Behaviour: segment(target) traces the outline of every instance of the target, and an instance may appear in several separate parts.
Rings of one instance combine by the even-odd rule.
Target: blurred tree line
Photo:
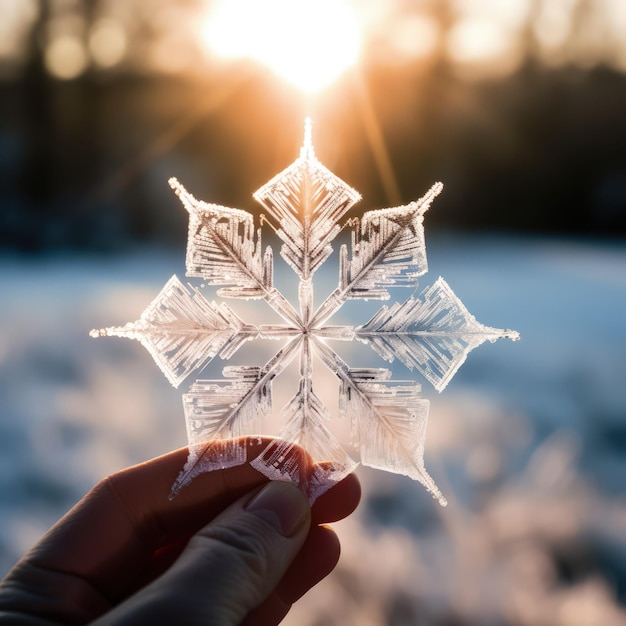
[[[417,199],[435,180],[443,180],[446,189],[427,218],[429,227],[621,236],[626,233],[626,75],[614,56],[626,52],[626,29],[620,53],[603,3],[586,0],[569,1],[568,33],[548,55],[538,25],[551,0],[529,0],[517,33],[519,54],[514,65],[503,71],[476,73],[476,67],[454,59],[444,44],[461,17],[458,1],[417,1],[416,8],[438,24],[438,37],[429,55],[390,63],[376,58],[376,38],[355,75],[339,83],[312,104],[253,64],[244,62],[221,63],[202,54],[198,41],[176,32],[176,23],[189,26],[205,7],[198,1],[37,0],[32,2],[20,35],[14,22],[15,48],[0,58],[0,241],[1,249],[35,252],[59,249],[120,250],[140,243],[183,245],[187,221],[166,182],[169,176],[178,176],[195,195],[208,201],[255,210],[250,193],[297,157],[304,115],[313,112],[317,153],[326,165],[364,195],[359,210]],[[381,174],[381,159],[390,166],[392,181]],[[116,35],[115,24],[124,24],[123,37]],[[86,44],[72,51],[70,39]]]

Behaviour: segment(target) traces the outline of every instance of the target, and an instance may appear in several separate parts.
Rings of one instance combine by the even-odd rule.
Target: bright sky
[[[531,5],[538,7],[531,28],[543,56],[550,64],[577,63],[588,66],[605,61],[626,72],[626,0],[593,0],[580,20],[572,18],[583,5],[580,0],[467,0],[453,1],[454,22],[444,35],[435,10],[437,3],[399,0],[209,0],[204,11],[198,3],[181,3],[172,0],[156,3],[146,0],[99,0],[99,17],[89,24],[81,12],[82,3],[50,0],[51,17],[43,40],[45,64],[50,74],[59,79],[72,80],[91,68],[104,72],[119,67],[165,72],[203,71],[202,49],[212,61],[221,58],[252,58],[304,92],[318,92],[334,82],[361,58],[399,64],[428,58],[435,50],[444,51],[455,66],[469,75],[477,68],[501,74],[514,71],[524,57],[523,34],[527,28]],[[18,70],[27,49],[31,28],[39,13],[37,0],[0,0],[0,76]]]
[[[245,57],[257,60],[305,92],[312,92],[326,87],[357,61],[361,42],[356,15],[352,8],[341,0],[245,0],[220,0],[209,14],[203,34],[207,47],[219,55],[228,58]]]

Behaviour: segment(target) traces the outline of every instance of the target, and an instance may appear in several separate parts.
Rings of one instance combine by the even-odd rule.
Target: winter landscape
[[[345,549],[336,572],[295,606],[286,623],[293,624],[602,624],[626,624],[626,615],[619,603],[626,592],[626,505],[623,478],[626,467],[624,372],[626,368],[626,250],[623,245],[560,239],[440,234],[427,241],[430,271],[423,284],[442,273],[480,321],[517,328],[523,337],[519,343],[502,342],[477,348],[442,395],[424,387],[431,404],[425,462],[451,504],[442,510],[420,485],[409,479],[359,467],[365,499],[353,517],[336,525]],[[74,502],[102,476],[187,443],[180,394],[168,385],[139,343],[120,340],[92,340],[88,334],[91,327],[135,319],[172,273],[184,274],[180,255],[146,251],[109,260],[76,254],[42,259],[2,258],[1,352],[2,446],[0,560],[3,573]]]
[[[175,273],[184,284],[188,214],[166,183],[175,176],[196,198],[251,212],[257,229],[261,210],[250,194],[290,164],[299,152],[305,116],[313,118],[313,142],[320,161],[364,198],[344,215],[334,251],[314,275],[316,306],[337,287],[341,243],[350,246],[349,230],[366,211],[408,204],[441,180],[445,187],[423,218],[428,267],[416,290],[391,287],[388,306],[418,294],[442,278],[482,325],[520,332],[520,342],[502,340],[477,346],[442,393],[396,360],[390,365],[362,341],[333,341],[339,359],[355,367],[391,369],[393,379],[419,383],[430,406],[424,452],[424,466],[448,503],[442,508],[423,486],[407,477],[359,466],[364,498],[354,514],[335,525],[344,550],[336,570],[293,607],[284,624],[299,626],[626,626],[626,41],[626,3],[621,0],[314,0],[0,0],[0,574],[4,574],[68,508],[105,475],[187,444],[181,388],[173,388],[138,341],[88,336],[91,331],[135,321]],[[216,358],[197,375],[221,380],[223,366],[264,365],[277,351],[277,341],[260,337],[243,345],[229,361]],[[312,382],[346,442],[350,419],[339,419],[338,380],[314,356]],[[262,240],[274,249],[274,285],[297,308],[299,282],[279,254],[281,243],[266,221]],[[368,322],[383,303],[349,300],[327,323],[352,329]],[[239,317],[258,326],[282,323],[263,301],[227,300]],[[275,381],[273,408],[277,412],[292,399],[301,379],[296,358]],[[214,287],[206,286],[201,295],[218,301]]]

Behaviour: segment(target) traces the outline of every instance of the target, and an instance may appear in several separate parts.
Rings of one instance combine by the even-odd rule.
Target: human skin
[[[353,473],[318,498],[311,508],[300,490],[286,483],[271,482],[248,464],[199,475],[170,502],[168,493],[187,456],[187,449],[181,449],[117,473],[100,482],[46,534],[0,583],[0,623],[34,626],[58,624],[233,624],[269,626],[280,623],[293,603],[330,572],[339,560],[340,546],[336,533],[324,524],[344,518],[357,507],[361,488]],[[268,438],[247,441],[248,461],[257,457],[267,446]],[[304,450],[298,448],[304,473],[313,471],[314,466]]]

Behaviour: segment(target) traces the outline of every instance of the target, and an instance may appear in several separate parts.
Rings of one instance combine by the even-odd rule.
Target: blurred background
[[[365,498],[355,516],[336,525],[345,549],[337,571],[296,605],[285,623],[297,625],[626,625],[626,4],[621,0],[373,0],[359,2],[274,0],[0,0],[0,575],[99,477],[186,443],[180,392],[171,388],[140,346],[126,340],[90,340],[89,329],[135,320],[173,273],[183,276],[187,215],[166,183],[174,175],[198,198],[259,213],[250,194],[297,158],[305,115],[313,117],[313,138],[319,160],[364,196],[353,213],[415,200],[439,179],[445,188],[425,218],[430,271],[421,281],[427,286],[441,274],[482,323],[519,330],[523,340],[479,347],[441,396],[423,384],[431,405],[425,464],[451,503],[442,510],[416,482],[360,468]],[[336,283],[336,256],[320,272],[320,297]],[[275,253],[279,280],[290,279]],[[259,303],[241,305],[249,320]],[[214,362],[209,377],[219,377],[222,363]],[[406,379],[408,372],[394,366],[394,376]]]

